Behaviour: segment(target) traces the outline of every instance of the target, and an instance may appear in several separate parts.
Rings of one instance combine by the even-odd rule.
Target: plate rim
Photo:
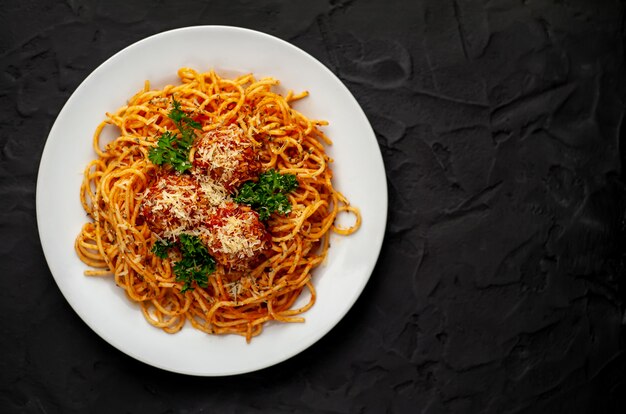
[[[86,325],[103,340],[121,352],[145,364],[167,371],[186,375],[207,377],[230,376],[258,371],[281,363],[301,353],[311,347],[325,336],[341,322],[360,297],[371,277],[380,256],[385,235],[388,216],[388,188],[383,157],[378,143],[377,160],[383,176],[381,182],[384,188],[382,226],[373,246],[374,255],[367,269],[366,276],[360,279],[360,284],[355,288],[353,296],[344,310],[332,323],[324,324],[323,329],[317,331],[313,340],[309,340],[289,353],[267,363],[256,366],[249,369],[245,368],[223,372],[202,372],[179,370],[147,359],[127,349],[104,333],[101,329],[89,323],[69,298],[58,278],[63,276],[55,274],[52,269],[49,249],[42,233],[41,224],[46,220],[42,202],[44,190],[41,183],[46,181],[43,175],[52,161],[49,155],[53,146],[51,138],[58,134],[59,119],[64,116],[77,97],[91,80],[125,54],[132,53],[134,49],[140,47],[143,43],[153,41],[157,38],[175,35],[180,32],[199,31],[233,31],[275,42],[301,55],[311,63],[315,65],[343,89],[343,93],[351,100],[360,118],[359,122],[367,128],[375,141],[376,135],[364,111],[354,96],[340,78],[315,57],[291,43],[270,34],[247,28],[225,25],[197,25],[172,29],[153,34],[126,46],[105,60],[87,75],[71,94],[62,107],[47,135],[38,168],[35,193],[36,201],[36,215],[37,229],[42,250],[51,275],[64,298],[73,310]]]

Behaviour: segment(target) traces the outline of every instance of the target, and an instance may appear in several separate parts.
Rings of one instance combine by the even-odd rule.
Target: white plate
[[[318,61],[295,46],[269,35],[245,29],[220,26],[202,26],[174,30],[147,38],[122,50],[98,67],[76,90],[60,112],[51,130],[42,156],[37,183],[37,216],[40,238],[49,267],[63,295],[78,314],[98,335],[123,352],[145,363],[167,370],[192,375],[217,376],[244,373],[271,366],[297,354],[313,344],[334,327],[353,305],[370,277],[381,248],[387,218],[387,189],[383,162],[374,133],[358,103],[337,77]],[[269,323],[261,334],[248,345],[241,336],[210,336],[194,329],[188,323],[181,332],[171,335],[149,325],[144,319],[138,306],[130,302],[110,278],[85,277],[86,266],[75,255],[73,244],[86,218],[79,200],[79,192],[84,166],[96,156],[92,149],[92,133],[108,111],[114,111],[142,88],[145,80],[150,80],[153,88],[177,82],[177,70],[184,65],[203,72],[214,68],[219,74],[254,73],[257,78],[269,76],[279,79],[283,88],[311,92],[309,97],[297,103],[296,107],[309,118],[329,120],[330,125],[324,130],[335,143],[327,150],[334,159],[335,186],[361,209],[363,221],[360,230],[349,237],[333,236],[327,263],[314,271],[314,281],[318,295],[316,305],[304,315],[307,322],[300,324]]]

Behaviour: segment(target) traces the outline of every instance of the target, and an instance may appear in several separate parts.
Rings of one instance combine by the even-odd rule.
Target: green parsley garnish
[[[180,103],[173,98],[172,105],[173,103],[173,107],[168,114],[168,116],[176,125],[182,133],[181,125],[186,124],[189,128],[200,129],[201,125],[188,116],[180,107]]]
[[[166,259],[168,256],[168,252],[169,248],[173,247],[174,243],[172,242],[168,242],[158,241],[153,245],[152,250],[152,252],[158,257],[162,259]]]
[[[193,282],[202,287],[208,287],[208,276],[215,271],[215,260],[209,253],[206,247],[197,236],[180,234],[178,243],[170,242],[158,242],[153,245],[152,252],[156,255],[163,259],[167,258],[167,250],[173,247],[178,247],[181,253],[182,259],[174,263],[173,269],[177,281],[184,283],[181,293],[194,289]]]
[[[179,102],[173,99],[172,103],[173,107],[168,113],[168,117],[172,120],[179,131],[181,135],[177,135],[170,131],[167,131],[160,136],[156,147],[151,149],[148,156],[151,162],[157,165],[169,164],[177,171],[181,173],[190,169],[192,165],[188,158],[188,154],[195,139],[194,129],[201,129],[201,124],[189,117],[181,108]]]
[[[281,174],[275,170],[268,170],[260,175],[257,182],[249,181],[243,184],[234,200],[239,203],[250,205],[255,210],[259,213],[259,219],[264,220],[268,219],[272,213],[277,212],[284,215],[291,211],[291,204],[286,195],[298,187],[298,182],[296,176],[291,174]]]
[[[185,282],[181,292],[185,292],[192,289],[192,282],[196,282],[201,287],[208,287],[208,275],[215,271],[215,261],[209,253],[207,249],[197,236],[181,234],[179,238],[179,245],[182,255],[182,259],[174,264],[174,271],[177,281]]]

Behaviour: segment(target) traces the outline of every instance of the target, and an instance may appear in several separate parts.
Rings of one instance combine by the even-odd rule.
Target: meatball
[[[203,240],[209,251],[216,261],[229,269],[236,270],[243,270],[250,269],[259,264],[264,252],[269,248],[271,237],[259,219],[258,214],[246,206],[239,205],[235,203],[226,203],[221,207],[217,208],[209,217],[206,223],[207,232],[202,236]]]
[[[222,185],[230,192],[234,190],[242,183],[257,177],[260,173],[262,166],[252,142],[245,135],[243,130],[236,125],[232,124],[230,126],[210,131],[198,139],[195,145],[195,152],[193,158],[193,163],[196,168],[206,172],[211,178]]]
[[[181,232],[195,228],[200,223],[208,216],[208,207],[205,195],[200,186],[193,176],[185,174],[169,174],[157,178],[153,184],[146,190],[141,208],[141,214],[151,230],[162,238],[175,239]]]

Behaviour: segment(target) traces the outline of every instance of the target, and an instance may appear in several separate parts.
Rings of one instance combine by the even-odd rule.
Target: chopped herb
[[[188,116],[181,108],[179,102],[173,99],[172,103],[173,107],[168,113],[168,117],[172,120],[179,131],[180,136],[168,130],[160,136],[156,147],[152,148],[149,153],[148,158],[156,165],[170,164],[176,171],[181,173],[190,169],[192,165],[188,158],[188,154],[195,139],[194,129],[201,129],[201,125]]]
[[[177,281],[185,282],[181,292],[193,289],[193,281],[200,287],[208,287],[208,276],[215,271],[215,261],[205,246],[198,237],[185,234],[181,234],[179,240],[179,247],[182,255],[182,259],[174,264],[173,268]]]
[[[188,127],[197,129],[201,129],[201,125],[188,116],[181,108],[179,102],[173,99],[172,103],[173,107],[168,114],[168,116],[176,125],[180,129],[184,122]]]
[[[152,252],[158,257],[162,259],[166,259],[168,256],[168,250],[175,244],[172,242],[157,241],[153,246],[152,248]]]
[[[284,215],[291,211],[291,204],[286,195],[298,187],[298,182],[296,176],[291,174],[281,174],[275,170],[268,170],[260,175],[257,182],[249,181],[243,184],[235,198],[236,202],[250,205],[255,210],[259,213],[259,219],[264,220],[268,219],[272,213],[277,212]]]
[[[181,293],[194,289],[193,282],[202,287],[208,287],[208,276],[215,271],[215,261],[199,238],[195,236],[185,234],[181,234],[178,242],[165,242],[157,241],[153,246],[152,251],[158,258],[165,259],[168,257],[168,250],[177,246],[181,253],[182,259],[174,263],[173,269],[177,281],[184,283]]]
[[[181,173],[192,167],[188,159],[188,154],[191,144],[188,144],[169,131],[167,131],[160,137],[156,147],[151,149],[148,156],[151,162],[157,165],[168,164],[172,166],[177,171]]]

